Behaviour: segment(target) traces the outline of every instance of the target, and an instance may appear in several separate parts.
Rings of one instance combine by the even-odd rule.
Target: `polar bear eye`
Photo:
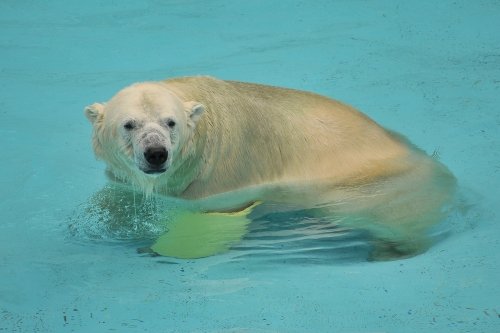
[[[174,120],[168,120],[167,122],[167,126],[171,128],[175,127],[176,123]]]
[[[136,126],[135,122],[131,120],[132,121],[128,121],[122,126],[127,130],[131,130],[135,128]]]

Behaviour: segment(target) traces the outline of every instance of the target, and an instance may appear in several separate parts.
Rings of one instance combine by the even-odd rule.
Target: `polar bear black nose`
[[[167,160],[168,154],[167,150],[163,147],[152,147],[148,149],[144,152],[144,156],[146,160],[150,165],[155,166],[160,166]]]

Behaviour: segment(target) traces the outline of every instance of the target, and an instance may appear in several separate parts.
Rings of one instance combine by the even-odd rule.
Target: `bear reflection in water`
[[[424,252],[431,244],[427,231],[444,218],[453,201],[456,180],[445,166],[412,145],[399,135],[384,129],[361,113],[342,103],[313,93],[241,82],[224,81],[208,77],[187,77],[158,82],[139,83],[123,89],[107,103],[96,103],[86,108],[85,113],[93,126],[93,146],[96,156],[106,162],[108,175],[112,181],[135,188],[146,197],[153,196],[175,198],[173,206],[155,210],[161,221],[169,220],[167,230],[152,247],[155,252],[178,257],[201,257],[224,251],[239,241],[259,216],[282,211],[311,211],[317,220],[329,219],[341,228],[362,230],[370,234],[373,247],[372,258],[381,259],[409,256]],[[112,224],[127,225],[122,217],[123,203],[112,195],[95,195],[95,205],[114,215]],[[203,242],[219,243],[214,248],[206,247]],[[151,222],[161,229],[162,222]],[[203,234],[219,239],[207,239]],[[188,251],[182,252],[183,243]],[[196,247],[205,249],[197,252]]]

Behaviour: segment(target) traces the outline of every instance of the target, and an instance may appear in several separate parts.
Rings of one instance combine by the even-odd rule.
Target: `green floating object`
[[[234,244],[240,241],[247,231],[247,226],[250,222],[248,216],[252,210],[259,203],[254,203],[253,205],[239,212],[225,213],[200,213],[188,212],[182,213],[173,221],[169,227],[169,231],[159,237],[151,247],[152,250],[159,255],[184,259],[190,259],[206,257],[227,251]]]

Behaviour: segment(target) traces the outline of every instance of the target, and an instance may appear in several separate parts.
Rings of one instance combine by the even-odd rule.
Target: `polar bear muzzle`
[[[135,163],[138,169],[147,174],[154,175],[160,174],[166,171],[170,164],[172,155],[173,143],[170,136],[170,133],[155,123],[143,126],[143,130],[131,136]]]

